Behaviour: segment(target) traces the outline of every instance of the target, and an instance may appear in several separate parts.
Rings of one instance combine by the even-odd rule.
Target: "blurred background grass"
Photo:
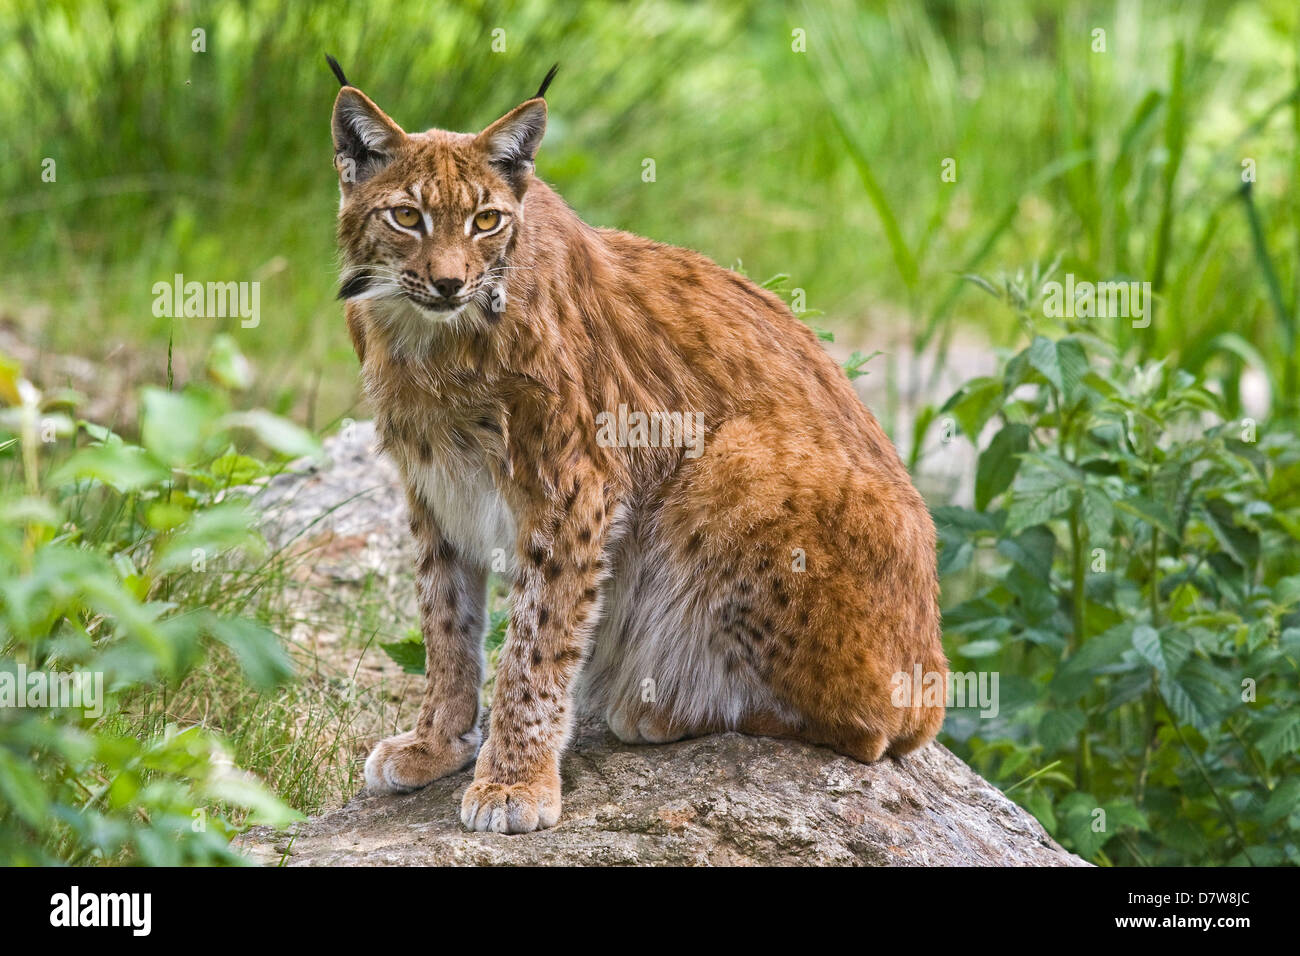
[[[1296,107],[1298,10],[1294,0],[1058,3],[1012,0],[984,6],[947,0],[789,5],[732,2],[319,4],[278,0],[3,1],[0,19],[0,118],[5,159],[0,165],[0,314],[21,339],[41,349],[120,361],[133,354],[161,366],[173,337],[178,375],[198,366],[213,336],[229,331],[261,371],[248,403],[268,405],[317,427],[358,412],[355,366],[336,301],[333,226],[337,197],[327,118],[337,86],[321,58],[325,50],[405,128],[479,129],[532,92],[552,61],[561,63],[538,169],[587,220],[695,248],[760,280],[784,272],[843,342],[871,347],[942,346],[956,335],[1006,345],[1018,333],[998,304],[958,279],[963,272],[1010,269],[1055,259],[1081,278],[1155,280],[1162,299],[1155,325],[1133,347],[1217,372],[1231,394],[1242,365],[1258,364],[1281,388],[1292,319],[1271,300],[1259,254],[1268,249],[1282,297],[1294,302],[1300,275],[1300,112]],[[151,286],[178,273],[197,281],[261,281],[261,326],[248,330],[234,320],[154,318]],[[1255,160],[1260,239],[1253,239],[1239,192],[1243,158]],[[956,159],[956,183],[940,179],[944,159]],[[56,182],[41,181],[44,159],[56,161]],[[642,181],[643,159],[655,160],[655,182]],[[1105,31],[1106,52],[1093,52],[1096,28]],[[204,30],[205,52],[194,52],[194,30]],[[493,52],[494,30],[504,31],[504,52]]]

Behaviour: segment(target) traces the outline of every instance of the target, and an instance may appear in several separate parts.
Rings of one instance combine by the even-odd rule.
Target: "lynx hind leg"
[[[713,609],[718,583],[709,576],[689,572],[667,540],[633,528],[617,554],[604,617],[583,675],[583,708],[603,715],[612,733],[626,744],[659,744],[733,730],[761,735],[791,736],[792,715],[782,710],[742,652],[723,630]]]
[[[794,714],[794,736],[866,762],[909,751],[930,739],[943,721],[943,705],[924,707],[922,701],[895,701],[897,675],[911,673],[916,662],[947,675],[940,639],[934,532],[926,507],[900,467],[878,465],[877,455],[774,423],[745,419],[720,428],[705,455],[682,477],[691,486],[670,496],[662,527],[677,543],[681,574],[707,588],[715,615],[709,633],[740,660],[782,708]],[[784,467],[770,468],[771,457],[754,455],[754,448],[767,448]]]
[[[915,669],[937,677],[946,688],[947,665],[941,647],[933,546],[927,540],[928,515],[903,512],[892,521],[888,532],[848,532],[828,554],[809,555],[809,561],[827,561],[826,570],[813,572],[791,604],[799,622],[808,621],[788,647],[788,653],[773,664],[773,680],[808,722],[810,738],[865,763],[904,754],[931,740],[944,720],[944,701],[911,694]],[[922,526],[922,530],[908,529],[909,521]]]
[[[944,695],[913,694],[914,672],[921,670],[923,687],[933,686],[933,676],[946,688],[947,666],[940,641],[937,583],[928,513],[911,510],[904,500],[890,516],[886,530],[874,531],[868,522],[846,524],[847,533],[828,556],[828,568],[807,581],[797,603],[799,618],[810,622],[773,675],[808,722],[814,740],[865,763],[910,752],[935,737],[944,719]]]
[[[412,523],[417,545],[417,591],[426,655],[426,687],[414,729],[380,741],[367,758],[364,771],[367,788],[374,793],[402,792],[416,789],[467,766],[477,755],[481,737],[478,727],[479,693],[482,680],[486,590],[486,573],[458,556],[417,503],[412,501]]]
[[[730,719],[719,710],[691,720],[683,718],[668,708],[651,704],[619,703],[606,710],[606,721],[611,730],[622,742],[630,744],[665,744],[691,738],[734,731],[750,735],[797,739],[804,735],[805,729],[800,721],[788,715],[779,713],[775,707],[768,709],[752,707]]]
[[[918,702],[914,701],[902,732],[892,740],[887,752],[889,756],[896,758],[902,757],[928,743],[936,737],[941,729],[945,718],[946,710],[944,704],[934,705],[926,702],[924,698]],[[941,651],[937,657],[931,655],[922,673],[939,675],[946,694],[948,669],[946,660]]]
[[[670,715],[654,704],[635,700],[630,701],[621,699],[607,707],[604,714],[606,723],[613,734],[621,741],[628,744],[657,744],[668,743],[683,739],[689,735],[690,728],[673,720]]]

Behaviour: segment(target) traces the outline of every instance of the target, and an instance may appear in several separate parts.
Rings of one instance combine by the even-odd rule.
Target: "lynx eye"
[[[474,225],[481,232],[486,232],[495,228],[501,220],[501,212],[494,210],[486,210],[476,214],[474,218]]]
[[[415,228],[421,221],[421,217],[419,211],[412,207],[408,206],[401,206],[395,208],[392,213],[395,222],[399,225],[406,228]]]

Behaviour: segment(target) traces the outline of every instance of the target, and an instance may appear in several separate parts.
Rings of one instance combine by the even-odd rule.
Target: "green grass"
[[[958,3],[813,4],[788,10],[748,4],[383,4],[358,7],[216,0],[188,9],[165,3],[19,3],[0,25],[0,116],[11,131],[0,206],[7,273],[0,305],[49,348],[105,352],[117,343],[160,354],[170,334],[181,357],[195,364],[216,332],[233,330],[261,370],[254,400],[320,425],[353,408],[355,374],[334,290],[333,219],[337,198],[326,125],[335,86],[321,55],[333,51],[356,82],[408,127],[480,128],[529,93],[553,60],[562,63],[539,169],[588,220],[691,246],[754,275],[789,274],[830,327],[872,346],[891,336],[898,309],[908,315],[908,341],[945,343],[957,328],[978,329],[1007,344],[1017,330],[958,282],[961,272],[1027,265],[1065,251],[1062,269],[1093,278],[1128,276],[1153,281],[1162,295],[1161,319],[1137,344],[1145,354],[1185,353],[1191,363],[1227,369],[1241,359],[1207,343],[1228,331],[1244,337],[1283,379],[1277,348],[1294,312],[1296,229],[1296,9],[1284,0],[1259,3],[1196,2],[1143,9],[1139,20],[1128,4],[1011,1],[993,11]],[[155,320],[150,287],[180,271],[189,278],[263,281],[263,325],[254,331],[216,320]],[[1258,237],[1235,202],[1243,157],[1255,160]],[[1282,306],[1257,267],[1256,250],[1270,251]],[[57,182],[40,181],[43,158],[57,161]],[[1092,53],[1092,29],[1106,29],[1107,52]],[[193,29],[206,29],[206,53],[191,52]],[[642,159],[656,160],[656,182],[641,181]],[[957,182],[940,180],[944,159],[956,160]],[[793,29],[806,30],[807,52],[792,51]],[[492,53],[492,30],[505,29],[506,51]]]

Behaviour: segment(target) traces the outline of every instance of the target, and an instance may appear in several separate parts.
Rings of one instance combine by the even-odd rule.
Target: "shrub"
[[[237,612],[258,584],[256,557],[266,551],[240,487],[273,471],[270,462],[238,450],[235,436],[249,432],[276,457],[314,452],[315,441],[295,426],[268,413],[232,411],[226,388],[194,385],[178,392],[147,387],[139,394],[142,419],[138,445],[97,424],[72,418],[69,396],[42,396],[10,361],[0,361],[0,393],[9,405],[0,416],[0,468],[8,471],[0,492],[0,696],[0,768],[0,862],[6,863],[240,863],[228,842],[243,820],[283,825],[298,815],[230,761],[218,737],[172,720],[158,733],[136,736],[131,706],[143,696],[173,687],[200,664],[211,645],[224,646],[237,658],[248,681],[265,688],[288,678],[291,663],[279,638],[251,616]],[[54,684],[81,679],[91,706],[54,707],[34,689]],[[228,343],[216,352],[211,371],[219,383],[234,384],[242,365]]]
[[[1029,809],[1064,844],[1092,861],[1137,864],[1272,864],[1300,862],[1300,665],[1300,443],[1282,422],[1226,421],[1220,396],[1164,361],[1131,363],[1079,322],[1054,335],[1034,334],[1028,346],[1003,362],[997,375],[967,381],[941,409],[973,443],[992,432],[978,458],[973,507],[936,508],[946,596],[945,631],[956,671],[968,666],[1001,673],[999,716],[980,720],[971,708],[954,710],[945,732],[959,753]],[[1020,280],[981,284],[1010,302],[1026,324],[1042,288]]]

